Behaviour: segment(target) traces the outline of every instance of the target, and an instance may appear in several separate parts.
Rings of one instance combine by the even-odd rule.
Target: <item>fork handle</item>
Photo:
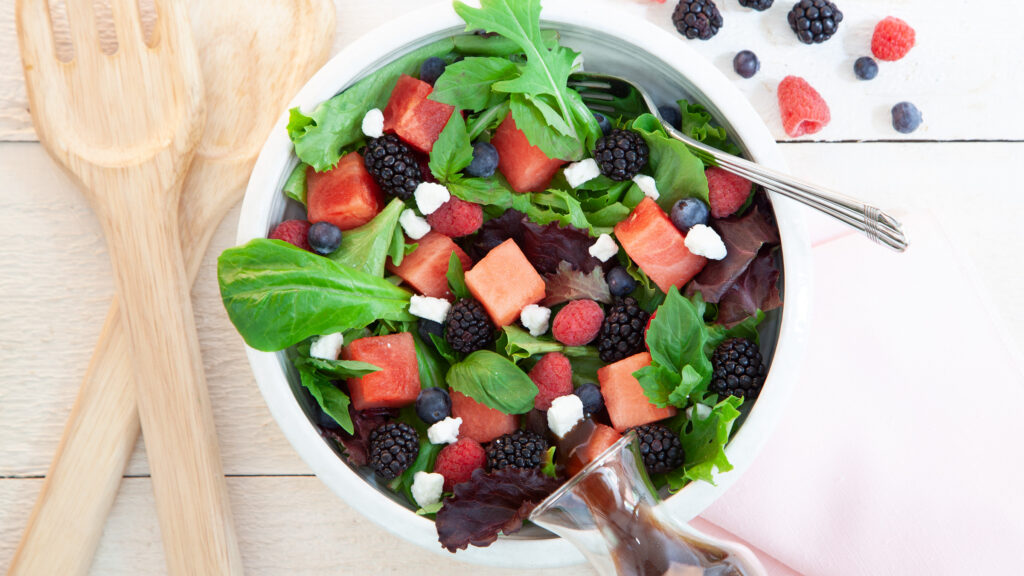
[[[903,252],[907,247],[907,241],[899,222],[878,208],[846,196],[750,161],[715,149],[680,133],[670,126],[665,126],[670,135],[688,146],[704,159],[710,159],[715,164],[727,171],[741,176],[767,189],[802,203],[834,218],[861,232],[871,240],[898,252]]]
[[[141,421],[169,573],[173,576],[241,575],[242,568],[214,426],[213,414],[205,381],[185,269],[183,264],[178,227],[178,204],[181,182],[175,182],[172,190],[161,189],[160,176],[153,171],[146,177],[131,177],[143,170],[124,171],[111,189],[98,193],[103,201],[96,207],[107,236],[121,308],[121,320],[128,333],[129,350],[133,363],[139,415]]]

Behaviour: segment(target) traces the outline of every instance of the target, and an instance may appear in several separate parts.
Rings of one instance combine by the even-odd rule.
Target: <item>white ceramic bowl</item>
[[[763,122],[746,100],[716,68],[690,49],[682,39],[635,17],[609,8],[547,0],[542,15],[544,26],[560,30],[563,43],[585,54],[586,69],[629,77],[643,84],[659,101],[672,102],[682,95],[705,105],[753,159],[768,166],[785,169],[781,154]],[[784,257],[784,308],[769,315],[762,331],[762,348],[772,362],[763,392],[726,449],[735,470],[718,476],[716,485],[694,482],[661,504],[673,518],[688,522],[724,493],[751,463],[775,425],[796,381],[806,339],[811,297],[810,246],[799,209],[788,199],[771,197],[779,223]],[[400,537],[442,554],[432,520],[416,515],[398,496],[377,488],[371,474],[355,472],[319,434],[308,416],[308,401],[283,353],[267,353],[249,349],[248,356],[258,384],[272,414],[290,442],[321,480],[352,507]],[[355,41],[324,66],[299,93],[289,107],[297,106],[307,112],[390,60],[420,46],[464,29],[464,25],[449,5],[440,4],[405,15]],[[288,116],[284,114],[263,148],[250,179],[241,214],[237,239],[240,244],[265,235],[285,216],[286,202],[281,187],[296,162],[285,128]],[[485,565],[524,568],[556,567],[584,562],[582,557],[568,542],[534,531],[501,539],[490,547],[459,552],[455,558]]]

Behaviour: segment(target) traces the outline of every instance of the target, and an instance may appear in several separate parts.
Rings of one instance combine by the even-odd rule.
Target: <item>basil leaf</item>
[[[521,48],[513,41],[501,36],[484,36],[476,34],[457,35],[454,39],[455,51],[466,56],[491,56],[506,57],[522,52]],[[551,49],[558,45],[559,33],[554,30],[542,30],[541,35],[541,40],[546,48]]]
[[[653,115],[646,114],[635,119],[631,127],[642,135],[650,150],[649,164],[653,170],[656,183],[660,196],[657,202],[664,210],[670,211],[674,203],[680,199],[692,197],[701,199],[704,203],[708,203],[708,185],[704,170],[704,164],[685,144],[668,136],[661,124]],[[627,195],[626,205],[633,206],[643,198],[643,194],[634,183]]]
[[[297,366],[301,365],[306,366],[329,378],[337,380],[359,377],[382,370],[382,368],[368,363],[358,361],[346,360],[329,360],[311,357],[300,357],[294,362]]]
[[[447,367],[445,362],[441,359],[436,351],[432,347],[425,344],[417,333],[414,330],[412,333],[417,354],[418,370],[420,378],[421,388],[428,388],[435,387],[446,388],[444,378]]]
[[[511,207],[514,196],[503,177],[496,173],[493,177],[485,179],[481,178],[475,178],[457,177],[450,180],[447,184],[450,193],[465,201],[485,205],[495,206],[504,209]]]
[[[708,338],[708,330],[703,319],[703,305],[698,306],[680,294],[676,287],[672,287],[647,330],[646,341],[652,357],[652,364],[634,373],[650,402],[662,408],[669,404],[682,408],[688,405],[690,396],[704,390],[711,379],[712,369],[711,363],[705,352],[705,344]]]
[[[301,384],[308,389],[322,410],[333,419],[349,434],[354,434],[354,428],[349,411],[350,398],[338,388],[327,378],[318,374],[311,365],[297,364]]]
[[[429,334],[430,338],[433,343],[435,348],[439,355],[443,358],[450,364],[455,364],[461,360],[460,354],[456,351],[446,339],[435,334]]]
[[[446,274],[449,286],[453,294],[458,298],[469,298],[471,295],[465,281],[464,272],[461,261],[455,251],[452,251],[449,260],[448,270]]]
[[[559,352],[565,349],[563,345],[552,340],[538,338],[533,336],[526,331],[514,325],[505,326],[497,342],[498,349],[504,350],[506,356],[516,363],[537,354],[542,354],[552,352]]]
[[[546,476],[553,478],[557,477],[556,465],[554,457],[556,446],[551,446],[546,452],[543,462],[541,472]]]
[[[248,345],[261,351],[276,351],[286,348],[314,335],[342,332],[366,326],[377,320],[414,321],[408,310],[410,293],[378,277],[306,251],[280,240],[256,239],[244,245],[226,250],[218,259],[218,278],[222,299],[230,319]]]
[[[437,80],[429,99],[462,109],[476,112],[504,100],[506,96],[492,92],[492,84],[512,78],[518,74],[518,67],[506,57],[471,57],[447,66],[444,72]]]
[[[286,181],[283,187],[284,193],[290,198],[299,202],[305,206],[307,202],[307,170],[309,166],[301,161],[293,170]]]
[[[467,356],[465,360],[450,367],[446,379],[451,389],[466,395],[483,404],[507,414],[522,414],[532,410],[538,389],[528,376],[512,362],[499,354],[488,350],[479,350]]]
[[[435,177],[443,183],[447,182],[472,162],[473,156],[473,147],[467,134],[465,122],[460,112],[456,111],[451,116],[435,143],[431,152],[428,166]]]
[[[339,263],[379,277],[383,276],[387,257],[391,254],[393,261],[397,252],[399,264],[404,253],[404,236],[398,222],[401,213],[405,208],[405,204],[400,199],[393,199],[374,219],[360,227],[345,232],[341,247],[328,257]],[[395,246],[396,238],[400,246],[398,250]]]

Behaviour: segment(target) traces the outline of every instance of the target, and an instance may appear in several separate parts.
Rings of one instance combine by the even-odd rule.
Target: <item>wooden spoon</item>
[[[263,141],[286,102],[309,76],[327,60],[335,27],[335,11],[331,0],[264,0],[260,2],[192,0],[191,7],[193,36],[198,48],[205,85],[208,114],[203,136],[185,184],[180,209],[182,250],[188,275],[194,281],[208,243],[222,218],[241,199],[245,183]],[[122,476],[138,436],[139,424],[127,339],[114,301],[46,480],[8,573],[12,575],[58,574],[71,576],[87,574]]]

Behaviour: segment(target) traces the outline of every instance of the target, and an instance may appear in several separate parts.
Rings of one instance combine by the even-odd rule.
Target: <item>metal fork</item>
[[[676,130],[662,119],[650,95],[642,88],[623,78],[601,74],[580,73],[571,75],[569,85],[577,90],[588,108],[601,114],[633,116],[649,112],[658,118],[669,135],[687,145],[701,157],[730,172],[741,176],[770,190],[814,208],[858,230],[873,241],[898,252],[904,252],[908,244],[899,222],[878,208],[733,155],[708,146]]]

